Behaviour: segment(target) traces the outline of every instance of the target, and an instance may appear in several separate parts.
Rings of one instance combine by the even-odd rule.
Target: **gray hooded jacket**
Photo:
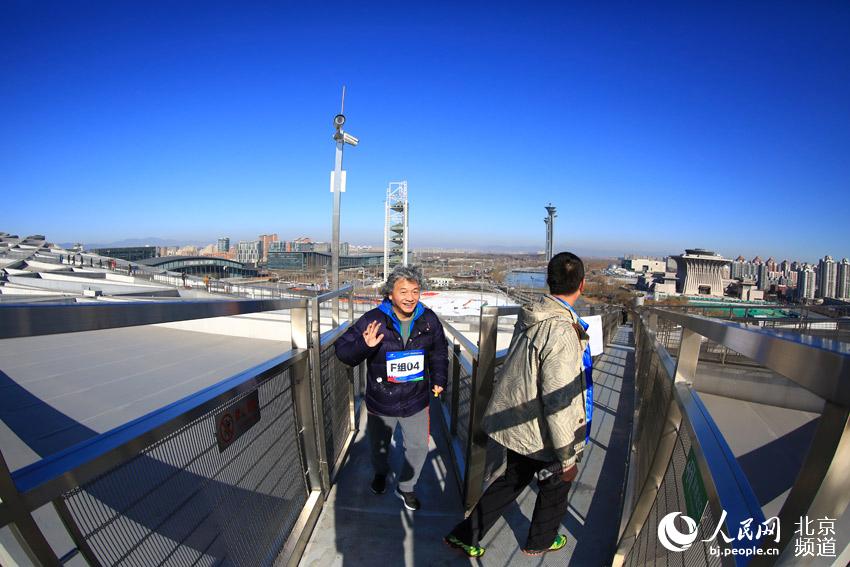
[[[514,452],[547,462],[561,462],[565,469],[579,460],[585,444],[585,380],[583,371],[582,356],[589,337],[578,325],[576,316],[556,298],[546,295],[534,304],[524,306],[516,325],[507,357],[497,375],[492,395],[483,420],[483,428],[491,438]]]

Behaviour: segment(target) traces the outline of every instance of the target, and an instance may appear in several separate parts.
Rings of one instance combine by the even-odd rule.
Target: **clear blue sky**
[[[491,244],[543,247],[545,203],[557,204],[556,244],[585,253],[680,252],[685,246],[713,248],[729,256],[743,254],[807,259],[850,254],[850,2],[623,3],[601,8],[596,3],[348,2],[334,8],[327,2],[11,2],[0,5],[0,230],[44,233],[53,240],[107,241],[146,236],[191,240],[254,237],[261,232],[329,239],[331,200],[327,180],[333,164],[332,117],[338,109],[340,85],[347,84],[347,126],[362,144],[345,152],[349,191],[343,196],[342,237],[354,243],[382,242],[384,194],[388,180],[409,180],[414,246],[479,247]]]

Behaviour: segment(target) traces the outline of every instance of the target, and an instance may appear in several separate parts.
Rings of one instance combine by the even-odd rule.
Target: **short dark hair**
[[[547,269],[547,284],[552,295],[570,295],[576,292],[579,288],[585,276],[585,269],[582,260],[574,254],[569,252],[561,252],[556,255],[549,261]]]

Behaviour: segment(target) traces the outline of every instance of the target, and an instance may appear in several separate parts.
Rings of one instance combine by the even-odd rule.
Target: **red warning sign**
[[[258,391],[255,390],[237,402],[229,406],[215,416],[215,432],[219,450],[221,453],[243,434],[260,421],[260,411]]]

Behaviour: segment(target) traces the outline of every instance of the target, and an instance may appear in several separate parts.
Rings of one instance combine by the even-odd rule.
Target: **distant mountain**
[[[199,241],[181,241],[173,239],[166,239],[155,237],[146,237],[144,238],[131,238],[105,243],[83,242],[85,249],[109,248],[140,246],[171,247],[176,246],[178,247],[191,245],[198,246],[206,246],[211,242]],[[75,243],[59,243],[59,246],[66,248],[72,247]]]

